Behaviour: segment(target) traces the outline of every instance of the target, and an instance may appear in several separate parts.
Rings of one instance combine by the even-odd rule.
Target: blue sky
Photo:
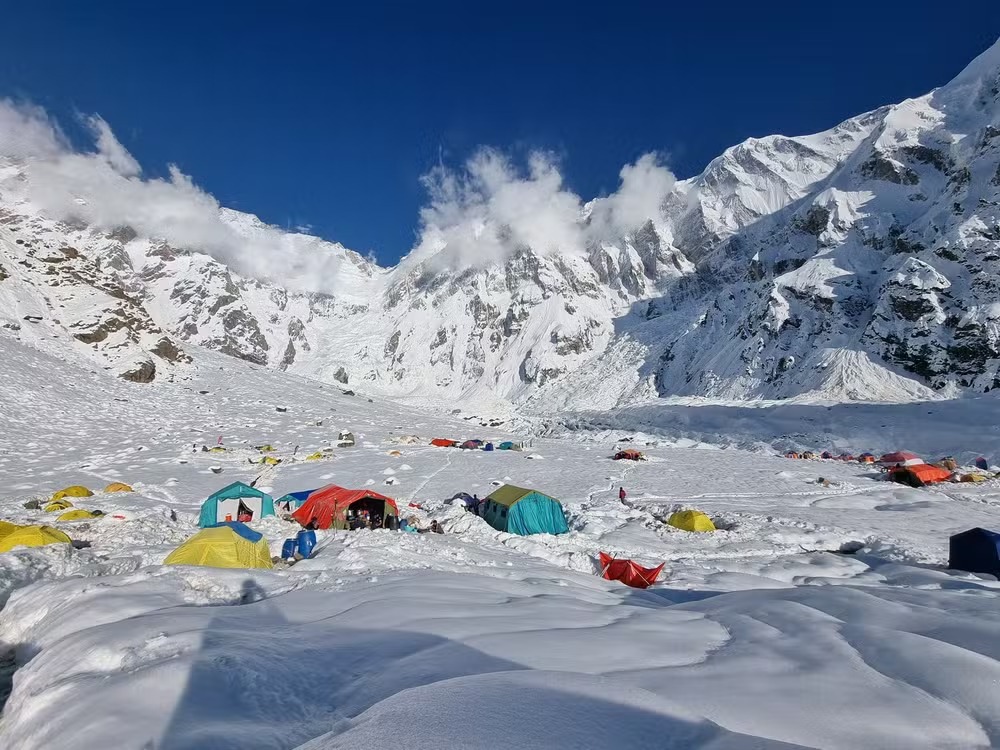
[[[571,3],[440,3],[202,2],[37,2],[8,3],[3,12],[4,41],[0,48],[0,95],[43,105],[72,137],[84,138],[77,114],[100,113],[149,174],[163,174],[172,161],[226,205],[252,212],[281,226],[309,225],[314,232],[392,264],[413,245],[426,196],[419,178],[441,160],[456,167],[485,144],[521,158],[534,148],[555,152],[568,185],[585,199],[615,190],[621,166],[654,149],[680,178],[697,172],[724,148],[751,136],[821,131],[854,114],[924,92],[945,82],[1000,35],[1000,3],[960,0],[950,2],[708,3],[679,7],[665,2]]]

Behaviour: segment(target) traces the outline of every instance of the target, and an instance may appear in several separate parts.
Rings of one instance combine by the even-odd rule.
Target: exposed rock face
[[[139,357],[126,364],[119,374],[121,378],[132,382],[145,384],[153,381],[156,374],[156,366],[154,361],[148,357]]]

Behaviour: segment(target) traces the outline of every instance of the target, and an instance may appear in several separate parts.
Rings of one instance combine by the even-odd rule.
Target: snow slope
[[[997,581],[944,569],[948,534],[973,526],[1000,527],[1000,484],[948,485],[922,491],[886,483],[858,465],[790,460],[739,450],[684,446],[682,439],[646,447],[650,460],[636,464],[610,461],[614,439],[597,433],[534,439],[473,419],[344,394],[339,389],[191,347],[192,363],[146,385],[130,382],[6,339],[0,393],[4,403],[0,514],[5,520],[53,522],[53,515],[25,509],[22,503],[78,481],[97,489],[112,481],[130,482],[137,492],[80,499],[77,506],[108,511],[101,520],[57,524],[90,548],[57,546],[0,553],[0,589],[8,600],[0,615],[0,640],[13,649],[18,667],[0,725],[0,746],[14,748],[156,747],[161,748],[489,748],[501,742],[539,748],[990,747],[1000,739],[1000,704],[990,687],[999,676]],[[447,533],[410,535],[391,531],[321,532],[316,557],[275,571],[235,571],[161,566],[165,554],[194,532],[201,499],[224,483],[259,478],[257,485],[277,494],[330,482],[379,488],[425,524],[438,518]],[[502,481],[539,488],[563,500],[572,531],[562,536],[517,537],[498,532],[446,500],[459,490],[485,494]],[[599,578],[595,559],[599,549],[646,564],[667,561],[665,580],[644,593]],[[527,439],[524,452],[470,452],[430,447],[431,436]],[[661,522],[679,506],[709,512],[721,530],[689,535]],[[275,553],[296,527],[277,518],[256,523]],[[270,443],[284,462],[268,469],[256,463],[261,443]],[[357,446],[335,447],[341,429],[353,430]],[[326,461],[301,460],[324,446],[334,449]],[[221,437],[226,453],[203,453]],[[403,444],[404,435],[419,435],[423,444]],[[864,405],[852,420],[864,424]]]

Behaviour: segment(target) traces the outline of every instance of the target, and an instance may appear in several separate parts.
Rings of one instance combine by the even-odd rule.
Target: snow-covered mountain
[[[609,408],[672,394],[742,399],[817,396],[839,399],[896,400],[991,389],[1000,383],[1000,214],[1000,42],[949,83],[925,96],[861,115],[815,136],[754,138],[727,150],[695,178],[674,184],[652,214],[614,233],[588,233],[604,198],[582,207],[577,221],[586,245],[569,251],[516,240],[511,251],[485,263],[458,262],[445,241],[419,247],[396,268],[386,269],[335,243],[266,226],[251,215],[220,209],[225,230],[249,245],[266,243],[274,256],[322,258],[324,271],[299,270],[324,292],[297,291],[197,250],[199,242],[171,243],[126,224],[115,227],[40,204],[25,187],[36,178],[25,158],[14,153],[0,163],[0,332],[38,345],[96,359],[139,381],[186,366],[185,341],[256,363],[399,398],[498,405],[512,403],[541,412],[564,408]],[[82,205],[95,197],[73,194]]]

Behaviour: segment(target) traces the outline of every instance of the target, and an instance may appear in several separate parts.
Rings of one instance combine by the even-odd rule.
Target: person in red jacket
[[[626,492],[623,487],[619,487],[619,500],[623,502],[625,500],[626,496]]]

